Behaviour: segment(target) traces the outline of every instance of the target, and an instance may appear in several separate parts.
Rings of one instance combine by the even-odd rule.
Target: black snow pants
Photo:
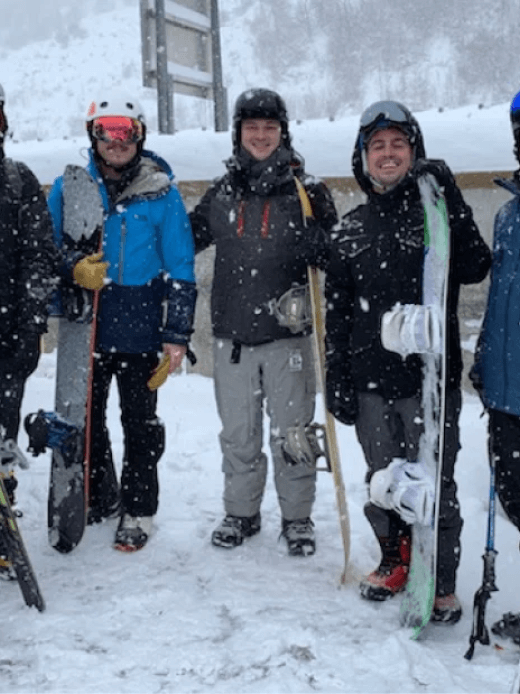
[[[367,484],[375,472],[386,467],[395,457],[413,462],[418,460],[419,442],[422,431],[422,421],[420,397],[392,400],[387,400],[376,394],[359,393],[360,412],[356,423],[356,432],[368,466]],[[446,417],[444,458],[439,515],[437,581],[436,595],[441,596],[455,593],[456,573],[460,559],[460,538],[463,522],[461,517],[454,474],[455,461],[460,448],[459,435],[459,418],[461,407],[461,394],[459,389],[449,389],[446,396]],[[406,526],[397,513],[380,508],[368,501],[365,508],[365,513],[377,537],[392,537],[406,532]]]
[[[5,438],[17,441],[20,422],[20,414],[22,401],[27,380],[37,367],[40,354],[39,344],[40,336],[35,334],[25,339],[23,348],[18,351],[11,356],[4,358],[0,358],[0,425],[3,429]],[[18,484],[15,474],[12,472],[4,478],[6,489],[12,503],[14,500],[14,492]]]
[[[120,493],[122,512],[134,516],[152,516],[157,512],[159,491],[157,465],[165,449],[165,430],[156,413],[157,401],[157,392],[151,392],[146,385],[152,371],[158,364],[157,353],[132,354],[97,352],[94,360],[92,405],[92,433],[90,491],[90,508],[94,515],[104,515],[116,502]],[[115,376],[120,397],[121,421],[124,437],[124,449],[120,490],[112,457],[111,444],[106,419],[107,400],[113,375]]]
[[[494,457],[496,472],[496,490],[503,508],[510,521],[520,530],[520,416],[509,414],[493,409],[489,409],[489,454]]]

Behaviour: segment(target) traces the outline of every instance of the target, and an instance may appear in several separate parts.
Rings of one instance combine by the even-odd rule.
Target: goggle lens
[[[361,128],[366,128],[379,122],[379,120],[398,123],[408,123],[408,116],[398,103],[391,101],[381,101],[373,104],[364,111],[361,117],[360,124]]]
[[[94,120],[92,128],[92,135],[95,139],[108,142],[120,141],[124,143],[135,143],[140,142],[143,138],[143,127],[141,122],[135,119],[129,117],[119,116],[103,116]]]

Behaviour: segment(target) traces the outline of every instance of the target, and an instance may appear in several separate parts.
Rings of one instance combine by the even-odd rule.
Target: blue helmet
[[[520,163],[520,91],[514,97],[511,104],[510,109],[510,115],[511,123],[515,145],[514,148],[514,153],[516,157]]]
[[[520,92],[518,92],[513,99],[511,104],[510,111],[510,115],[513,132],[515,137],[520,130]]]

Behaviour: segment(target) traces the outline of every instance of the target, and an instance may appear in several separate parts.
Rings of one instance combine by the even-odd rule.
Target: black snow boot
[[[227,514],[217,528],[213,531],[211,539],[212,544],[219,547],[229,548],[233,548],[242,544],[244,538],[250,537],[258,533],[261,528],[261,515],[258,513],[251,517],[240,517]]]

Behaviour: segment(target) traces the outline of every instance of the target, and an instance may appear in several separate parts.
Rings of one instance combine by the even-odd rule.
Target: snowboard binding
[[[324,426],[316,423],[312,423],[306,426],[300,425],[288,428],[286,433],[286,437],[282,445],[282,452],[285,460],[288,465],[294,465],[301,464],[317,470],[331,471],[330,457],[325,430]],[[317,462],[320,457],[324,457],[326,467],[317,467]]]
[[[53,412],[45,412],[39,409],[38,412],[27,415],[24,421],[24,426],[29,438],[29,445],[28,449],[35,457],[44,452],[47,448],[59,450],[65,460],[76,461],[83,445],[83,437],[81,432],[77,427]]]
[[[394,459],[387,467],[374,473],[370,482],[369,492],[371,502],[383,509],[395,511],[407,524],[412,525],[418,523],[425,526],[430,524],[433,517],[435,497],[434,481],[421,463],[398,459]]]

